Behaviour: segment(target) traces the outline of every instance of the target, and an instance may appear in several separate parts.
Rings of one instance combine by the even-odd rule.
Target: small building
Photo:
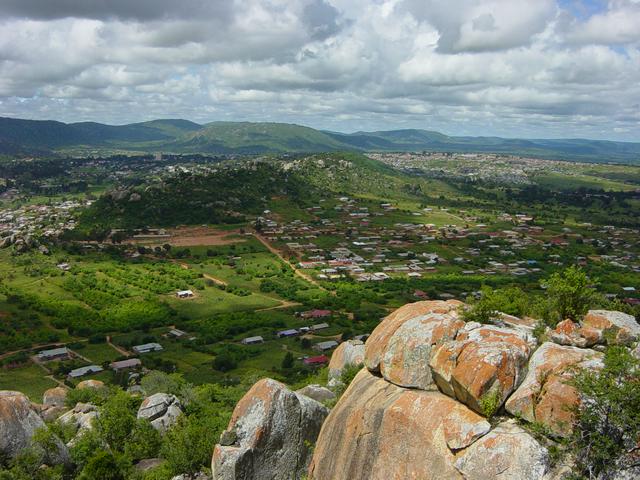
[[[264,340],[262,336],[255,336],[251,337],[247,337],[240,342],[245,345],[249,345],[260,344],[264,343]]]
[[[321,318],[328,317],[332,315],[332,311],[330,310],[314,309],[315,310],[306,311],[301,313],[300,316],[303,318]]]
[[[314,345],[312,349],[319,351],[327,351],[332,349],[338,346],[338,342],[333,340],[322,342],[321,342]]]
[[[139,345],[133,347],[132,349],[135,353],[142,354],[157,351],[161,351],[164,349],[163,348],[160,344],[156,343],[149,343],[145,344]]]
[[[316,331],[325,329],[329,328],[329,324],[327,323],[320,323],[318,324],[312,325],[311,328],[312,331]]]
[[[186,332],[183,331],[178,329],[171,329],[168,333],[168,335],[173,337],[176,338],[181,338],[186,336],[187,335]]]
[[[189,298],[194,297],[194,292],[193,294],[192,290],[181,290],[176,293],[176,296],[179,298]]]
[[[102,366],[92,365],[82,367],[71,370],[68,374],[68,378],[78,378],[89,374],[102,372],[103,370]]]
[[[68,359],[70,356],[70,351],[65,347],[56,348],[48,350],[40,351],[37,356],[38,360],[43,361],[48,361],[60,359]]]
[[[310,357],[303,359],[303,363],[308,366],[318,366],[325,365],[329,362],[329,358],[325,355],[320,355],[318,356]]]
[[[113,362],[110,364],[110,368],[117,372],[118,371],[134,368],[141,367],[141,361],[136,358],[132,358],[134,359],[129,359],[118,361]]]
[[[289,330],[285,330],[277,332],[277,336],[280,338],[286,337],[290,337],[295,336],[299,334],[299,331],[295,329],[287,329]]]

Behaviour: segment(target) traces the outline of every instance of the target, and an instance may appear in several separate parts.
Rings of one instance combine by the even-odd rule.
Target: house
[[[327,351],[332,349],[338,346],[338,342],[331,340],[332,341],[327,341],[318,343],[313,346],[313,349],[319,351]]]
[[[187,335],[186,332],[183,331],[178,329],[171,329],[167,334],[175,338],[181,338]]]
[[[320,323],[312,326],[311,329],[313,331],[323,330],[324,329],[329,328],[329,324],[327,323]]]
[[[264,340],[262,336],[254,336],[252,337],[248,337],[242,340],[241,343],[245,345],[251,345],[264,343]]]
[[[68,374],[68,378],[76,378],[81,377],[88,374],[101,372],[103,369],[102,367],[95,365],[91,365],[82,367],[71,370]]]
[[[327,310],[315,309],[309,311],[303,312],[299,315],[303,318],[321,318],[328,317],[332,315],[332,310]]]
[[[277,332],[277,336],[280,338],[287,337],[295,336],[299,334],[299,331],[295,329],[287,329],[289,330],[285,330]]]
[[[413,294],[414,297],[422,299],[427,299],[429,298],[427,293],[421,290],[415,290]]]
[[[194,296],[192,290],[181,290],[183,291],[178,291],[176,294],[178,298],[190,298]]]
[[[136,353],[140,354],[163,350],[163,348],[160,344],[156,343],[149,343],[145,344],[139,345],[133,347],[132,350]]]
[[[49,361],[59,359],[68,359],[70,356],[70,351],[65,347],[56,348],[48,350],[40,351],[37,356],[38,360],[43,361]]]
[[[134,359],[129,359],[118,361],[113,362],[110,364],[110,368],[117,372],[121,370],[140,367],[142,362],[136,358],[132,358]]]
[[[329,362],[329,358],[325,355],[320,355],[318,356],[310,357],[303,359],[303,363],[308,366],[318,366],[325,365]]]

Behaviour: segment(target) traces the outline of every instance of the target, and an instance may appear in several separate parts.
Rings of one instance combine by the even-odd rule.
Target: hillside
[[[495,137],[455,137],[432,131],[413,129],[353,133],[349,134],[324,131],[293,124],[258,122],[215,122],[203,125],[184,120],[159,120],[116,126],[87,122],[67,124],[59,122],[0,118],[0,154],[17,155],[23,152],[42,150],[64,151],[72,149],[76,152],[86,150],[153,152],[227,154],[253,154],[308,153],[346,151],[422,151],[495,153],[600,163],[640,164],[640,143],[632,143],[577,139],[510,139]]]

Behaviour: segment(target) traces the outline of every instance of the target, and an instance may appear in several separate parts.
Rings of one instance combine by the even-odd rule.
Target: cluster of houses
[[[545,265],[563,265],[563,260],[554,252],[559,248],[568,247],[573,239],[579,237],[566,227],[561,233],[548,232],[544,227],[534,224],[535,219],[531,215],[502,213],[497,216],[498,222],[513,225],[508,229],[491,230],[476,217],[463,209],[455,213],[465,226],[451,224],[438,227],[433,224],[415,222],[405,223],[375,222],[376,218],[397,212],[397,207],[390,203],[382,203],[375,209],[358,205],[358,201],[341,196],[334,207],[319,205],[308,209],[317,218],[310,222],[299,220],[279,225],[274,219],[264,223],[263,235],[270,241],[287,249],[299,258],[297,268],[311,270],[318,280],[333,281],[350,277],[359,282],[379,282],[394,277],[421,278],[448,265],[465,275],[481,275],[508,274],[516,277],[539,274]],[[638,233],[637,229],[605,227],[594,229],[591,241],[595,247],[613,247],[613,254],[600,256],[597,260],[606,262],[615,267],[640,272],[637,254],[628,252],[636,242],[630,242]],[[526,251],[533,248],[548,252],[545,259],[527,258]],[[444,258],[439,252],[439,243],[445,243],[451,256]],[[428,215],[434,210],[428,207],[416,212],[409,212],[416,216]],[[577,257],[571,261],[584,264],[595,259]],[[440,213],[448,213],[447,209],[439,209]]]
[[[74,210],[84,205],[88,205],[91,202],[66,201],[47,205],[27,205],[16,208],[0,209],[0,248],[21,244],[35,238],[55,238],[65,231],[74,229],[76,225],[73,213]]]
[[[43,350],[37,353],[36,358],[39,362],[46,362],[60,360],[69,360],[75,357],[74,353],[66,347],[58,347],[53,349]],[[110,363],[109,368],[116,372],[131,369],[141,368],[142,364],[141,360],[137,358],[130,358],[125,360],[115,361]],[[67,375],[70,378],[77,378],[104,371],[104,367],[97,365],[88,365],[71,370]],[[133,346],[132,351],[139,355],[147,353],[163,351],[163,347],[157,343],[150,343]],[[174,331],[179,332],[182,331],[172,329],[169,334]]]

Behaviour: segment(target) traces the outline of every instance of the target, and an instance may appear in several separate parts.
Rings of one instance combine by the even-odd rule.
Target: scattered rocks
[[[569,319],[559,322],[554,330],[549,331],[549,338],[554,342],[561,345],[566,345],[584,348],[591,347],[603,341],[602,331],[591,327],[584,326],[580,326]]]
[[[378,377],[363,369],[357,375],[323,425],[309,470],[309,476],[315,480],[349,479],[355,480],[420,479],[463,479],[455,466],[456,450],[466,448],[490,430],[489,423],[460,403],[438,392],[430,392],[401,388]]]
[[[340,378],[345,367],[359,365],[363,364],[365,353],[365,346],[363,342],[358,340],[347,340],[339,345],[334,351],[329,364],[328,385],[331,389],[341,383]]]
[[[487,325],[468,331],[464,330],[452,341],[443,343],[434,350],[430,363],[435,381],[442,392],[460,401],[481,414],[487,414],[482,404],[485,399],[493,397],[494,408],[497,409],[518,386],[524,377],[526,366],[531,350],[527,335],[519,331]]]
[[[308,385],[295,392],[306,396],[321,403],[327,401],[332,400],[336,398],[336,394],[332,391],[325,387],[320,386],[322,385],[312,384],[314,385]]]
[[[577,391],[568,382],[573,376],[576,369],[593,368],[601,368],[602,354],[589,349],[558,345],[547,341],[533,354],[529,363],[529,370],[523,382],[513,395],[507,401],[505,407],[508,412],[521,417],[530,422],[538,421],[544,424],[555,434],[559,436],[567,436],[570,432],[574,417],[571,409],[578,406],[580,400]]]
[[[147,419],[155,429],[164,432],[174,425],[182,414],[182,410],[181,405],[177,397],[173,395],[162,393],[157,393],[144,399],[138,410],[137,415],[138,419]]]
[[[239,402],[236,406],[226,432],[222,434],[223,443],[231,443],[234,431],[235,439],[231,445],[215,445],[212,461],[213,480],[237,480],[250,478],[254,480],[288,480],[300,478],[305,471],[311,458],[312,449],[311,445],[315,442],[321,426],[328,414],[328,409],[311,398],[291,391],[283,384],[271,379],[263,379],[256,383]]]
[[[509,479],[518,480],[541,480],[549,469],[549,455],[546,449],[524,430],[512,421],[507,421],[500,424],[460,454],[456,462],[456,467],[463,475],[465,480]]]
[[[94,420],[99,417],[98,410],[95,405],[88,403],[82,403],[78,402],[75,407],[59,417],[58,421],[64,424],[73,424],[79,433],[83,431],[92,429]]]
[[[617,311],[595,310],[590,310],[583,319],[583,326],[600,331],[602,336],[606,339],[610,338],[614,343],[626,345],[631,343],[640,339],[640,324],[638,324],[633,316]]]

